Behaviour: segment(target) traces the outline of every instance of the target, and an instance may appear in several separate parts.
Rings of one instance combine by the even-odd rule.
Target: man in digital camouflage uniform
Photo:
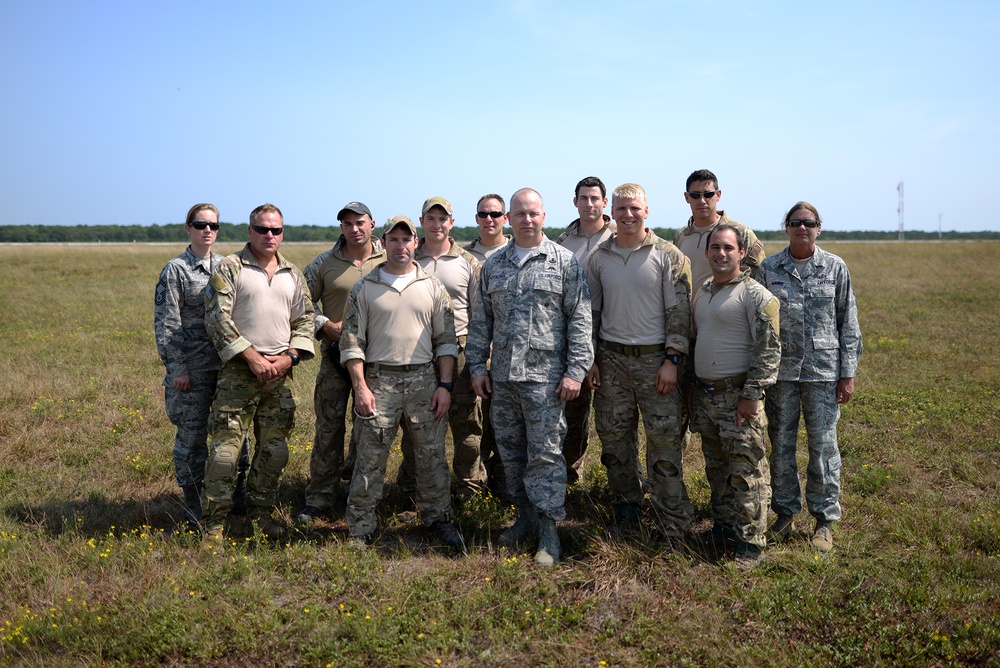
[[[232,505],[239,450],[245,434],[254,429],[256,445],[247,482],[247,508],[268,538],[281,539],[285,530],[269,516],[277,501],[278,479],[288,460],[287,438],[294,425],[295,402],[286,380],[299,360],[314,357],[313,340],[314,313],[304,275],[278,252],[284,232],[281,210],[267,203],[251,211],[248,229],[250,241],[242,250],[223,259],[211,278],[206,303],[206,327],[223,363],[209,421],[211,441],[202,500],[207,541],[217,544],[222,539],[226,514]]]
[[[297,521],[308,525],[335,505],[341,477],[350,478],[356,447],[353,432],[346,466],[344,454],[347,406],[351,391],[350,379],[340,360],[340,343],[344,313],[350,291],[357,282],[386,258],[380,240],[372,235],[375,225],[369,208],[363,203],[354,201],[345,205],[337,214],[342,233],[335,245],[315,258],[306,268],[304,273],[316,313],[315,328],[322,354],[314,392],[315,432],[310,461],[310,477],[305,493],[305,505],[297,514]]]
[[[789,247],[764,261],[757,278],[780,302],[782,357],[776,386],[768,390],[765,404],[771,444],[772,508],[778,517],[768,536],[773,540],[787,540],[793,532],[793,516],[803,508],[795,453],[801,415],[805,422],[809,454],[806,487],[808,510],[816,521],[811,544],[822,553],[833,549],[832,522],[842,519],[839,500],[841,461],[836,428],[840,415],[840,405],[849,402],[854,392],[854,379],[863,349],[856,304],[849,271],[843,259],[816,246],[822,223],[816,208],[807,202],[797,202],[785,216],[785,231],[790,240]]]
[[[730,224],[739,231],[743,244],[747,251],[741,267],[750,270],[750,276],[754,277],[765,256],[763,247],[752,230],[748,227],[729,218],[725,211],[718,210],[717,206],[722,196],[716,175],[707,169],[701,169],[694,172],[688,177],[684,194],[685,201],[689,204],[692,214],[685,226],[677,231],[673,243],[691,260],[692,286],[699,287],[713,275],[705,254],[707,235],[720,224]]]
[[[414,223],[406,216],[394,216],[383,225],[383,241],[387,260],[357,283],[350,294],[345,316],[340,359],[351,375],[355,399],[355,420],[359,420],[357,458],[349,492],[346,519],[355,549],[363,549],[374,541],[377,527],[376,505],[381,501],[389,452],[401,421],[406,420],[412,433],[416,482],[415,501],[425,526],[452,550],[464,550],[463,538],[451,521],[450,478],[446,457],[447,416],[455,386],[453,373],[458,352],[451,301],[443,284],[425,271],[413,260],[418,242]]]
[[[471,378],[466,362],[465,351],[471,305],[475,292],[481,265],[470,253],[462,249],[450,235],[454,222],[453,206],[446,198],[432,197],[423,202],[420,223],[424,236],[418,243],[414,259],[427,273],[441,281],[451,297],[458,347],[458,354],[454,376],[455,387],[452,395],[448,418],[452,435],[454,452],[452,465],[457,480],[459,496],[484,493],[487,489],[487,473],[480,454],[480,446],[483,432],[480,403],[471,386]],[[409,429],[404,427],[401,444],[403,458],[397,480],[403,493],[412,499],[415,489],[414,461],[412,437]]]
[[[738,230],[730,225],[720,225],[706,238],[706,255],[714,276],[700,287],[693,297],[693,351],[688,369],[693,373],[693,408],[692,430],[701,434],[707,479],[721,483],[712,489],[712,513],[718,533],[731,535],[736,540],[736,564],[742,570],[752,569],[763,560],[768,505],[770,498],[769,474],[764,441],[765,419],[762,408],[765,389],[775,383],[781,353],[779,339],[779,306],[776,299],[739,266],[747,251]]]
[[[542,231],[545,215],[543,200],[537,192],[527,188],[517,191],[511,199],[510,218],[515,240],[500,253],[490,258],[481,271],[478,295],[474,303],[466,354],[476,393],[481,397],[492,395],[491,415],[507,478],[508,490],[517,507],[518,516],[513,526],[499,537],[500,546],[513,547],[537,533],[539,538],[535,561],[541,566],[552,566],[562,555],[555,522],[565,519],[566,465],[560,446],[566,430],[564,403],[578,396],[583,381],[593,362],[591,301],[584,271],[572,253],[547,239]]]
[[[580,216],[570,223],[565,231],[557,238],[555,243],[571,251],[589,277],[589,259],[599,245],[611,238],[615,231],[615,224],[604,211],[608,203],[605,183],[597,177],[591,176],[579,181],[575,187],[573,202]],[[567,482],[571,484],[578,481],[589,441],[591,408],[594,388],[585,382],[577,398],[567,401],[565,410],[567,429],[562,446],[567,468]]]
[[[688,259],[671,243],[660,239],[644,225],[650,212],[643,187],[627,182],[614,190],[611,205],[618,232],[599,246],[590,258],[589,273],[598,357],[588,379],[595,390],[594,406],[597,431],[602,443],[601,461],[606,468],[617,520],[628,523],[640,519],[645,487],[649,489],[658,524],[664,537],[676,546],[690,528],[694,513],[683,479],[684,432],[686,411],[680,385],[689,344],[690,316],[690,272]],[[645,429],[646,480],[639,461],[638,423],[640,411]]]

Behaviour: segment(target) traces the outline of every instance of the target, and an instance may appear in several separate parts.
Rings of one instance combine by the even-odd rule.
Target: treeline
[[[39,226],[17,225],[0,225],[0,243],[183,243],[186,239],[183,223],[161,225]],[[340,226],[323,226],[305,225],[286,227],[285,238],[287,242],[335,242],[340,236]],[[897,231],[849,231],[823,230],[822,240],[880,241],[897,239]],[[238,242],[247,240],[247,224],[221,223],[218,240],[222,242]],[[939,235],[942,240],[1000,240],[1000,231],[962,232],[950,231]],[[478,236],[478,227],[455,227],[451,234],[457,241],[470,241]],[[906,240],[913,241],[939,240],[938,232],[910,231],[905,234]],[[782,242],[786,238],[783,232],[754,230],[762,241]],[[653,228],[657,235],[671,241],[676,230],[672,228]],[[556,238],[565,228],[558,226],[545,229],[550,238]]]

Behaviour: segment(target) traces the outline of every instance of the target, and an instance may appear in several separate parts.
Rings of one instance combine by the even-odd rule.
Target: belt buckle
[[[712,394],[715,392],[716,388],[717,387],[713,384],[709,385],[704,385],[703,388],[706,394]]]
[[[634,345],[630,347],[632,352],[632,356],[637,357],[641,356],[640,350],[640,346]]]

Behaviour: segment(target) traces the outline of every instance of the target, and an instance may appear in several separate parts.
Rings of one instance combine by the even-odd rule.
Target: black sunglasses
[[[807,228],[815,228],[820,226],[820,222],[818,220],[806,219],[791,219],[786,222],[786,226],[789,227],[796,228],[804,225]]]
[[[266,235],[269,231],[274,236],[278,236],[282,235],[283,231],[283,227],[270,227],[258,225],[251,225],[252,229],[257,233],[261,235]]]
[[[695,192],[687,192],[687,194],[691,199],[698,200],[703,197],[707,200],[714,198],[718,191],[714,190],[713,191]]]
[[[220,224],[216,222],[195,221],[189,224],[197,230],[203,230],[207,227],[213,231],[218,231],[220,228]]]
[[[477,217],[481,219],[485,219],[488,217],[493,219],[497,219],[505,215],[505,212],[495,211],[488,212],[484,211],[477,211]]]

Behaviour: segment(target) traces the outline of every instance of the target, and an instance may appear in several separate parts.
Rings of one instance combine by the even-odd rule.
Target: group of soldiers
[[[403,458],[396,481],[430,532],[453,551],[465,550],[464,538],[452,520],[451,479],[444,443],[450,426],[454,448],[452,464],[459,496],[494,492],[515,504],[516,520],[497,540],[505,548],[535,543],[535,563],[550,567],[562,557],[556,524],[565,518],[566,487],[579,479],[593,412],[617,524],[640,523],[645,496],[667,547],[680,550],[691,537],[694,512],[684,483],[683,456],[691,431],[700,433],[712,505],[713,535],[731,545],[741,569],[759,564],[768,540],[788,540],[802,503],[794,452],[800,412],[805,415],[811,453],[805,496],[817,523],[811,542],[823,551],[832,548],[831,522],[840,519],[837,405],[849,401],[861,345],[850,275],[840,259],[815,247],[821,223],[815,208],[800,201],[784,217],[790,247],[767,261],[754,233],[716,208],[722,194],[714,173],[699,169],[688,178],[684,195],[693,215],[670,243],[645,226],[650,212],[643,187],[627,182],[608,195],[604,182],[592,176],[578,182],[572,199],[580,215],[554,243],[543,232],[546,215],[542,196],[530,187],[516,191],[508,204],[497,193],[480,197],[475,216],[481,235],[463,248],[450,235],[456,212],[442,196],[426,199],[417,224],[405,216],[390,217],[376,235],[376,221],[366,204],[351,201],[338,212],[342,237],[301,272],[279,253],[284,223],[278,207],[263,205],[250,213],[247,247],[225,259],[211,252],[219,212],[210,204],[192,206],[185,226],[192,245],[164,268],[156,293],[157,346],[168,372],[164,381],[168,414],[178,428],[173,457],[191,522],[211,545],[222,540],[227,513],[245,508],[269,537],[280,538],[286,529],[272,517],[295,404],[285,382],[300,360],[322,355],[314,393],[316,423],[305,502],[295,520],[306,527],[335,508],[343,479],[349,481],[345,517],[353,546],[363,550],[375,540],[389,449],[401,428]],[[770,468],[764,440],[766,389],[772,448]],[[639,461],[639,415],[645,431],[646,467]],[[348,403],[353,395],[353,425],[346,455]],[[252,428],[257,444],[250,459],[246,441]],[[766,523],[769,504],[778,517],[769,532]]]

